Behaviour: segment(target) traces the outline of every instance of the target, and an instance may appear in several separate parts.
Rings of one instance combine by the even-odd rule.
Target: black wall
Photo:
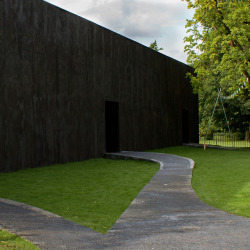
[[[89,21],[40,0],[0,0],[0,171],[12,171],[18,169],[72,161],[77,161],[97,157],[102,157],[106,149],[105,120],[105,102],[117,102],[119,107],[119,146],[121,150],[142,150],[182,144],[183,139],[194,142],[198,141],[198,105],[197,96],[193,95],[190,85],[185,77],[187,71],[191,69],[186,65],[150,49]],[[188,138],[183,136],[184,126],[187,121]],[[184,109],[188,120],[182,123]]]

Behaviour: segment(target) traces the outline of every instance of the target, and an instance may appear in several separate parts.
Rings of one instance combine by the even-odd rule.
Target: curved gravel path
[[[191,182],[193,162],[188,159],[171,155],[155,153],[133,152],[122,152],[118,154],[112,154],[113,158],[119,157],[132,158],[142,158],[161,162],[161,168],[147,185],[143,189],[106,235],[103,235],[92,230],[64,219],[61,217],[37,208],[16,202],[0,199],[0,228],[6,229],[23,236],[36,244],[42,249],[250,249],[250,219],[233,215],[209,206],[199,200],[191,186]]]

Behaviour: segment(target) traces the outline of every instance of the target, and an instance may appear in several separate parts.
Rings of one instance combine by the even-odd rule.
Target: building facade
[[[184,142],[198,142],[198,97],[193,94],[189,81],[186,77],[186,73],[192,69],[188,66],[87,20],[41,0],[0,0],[0,171],[13,171],[19,169],[73,161],[77,161],[104,156],[105,152],[124,150],[142,150],[180,145]]]

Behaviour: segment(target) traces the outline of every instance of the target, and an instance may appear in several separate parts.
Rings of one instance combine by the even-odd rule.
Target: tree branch
[[[216,4],[216,11],[219,15],[221,20],[221,23],[225,29],[226,33],[226,35],[230,35],[232,33],[230,28],[223,22],[224,17],[222,12],[218,9],[218,0],[214,0]],[[232,39],[232,43],[229,44],[233,47],[238,47],[243,53],[244,51],[244,49],[236,39]],[[249,80],[250,78],[250,77],[249,73],[245,70],[242,71],[247,80],[247,83],[250,84]],[[248,59],[247,57],[247,62],[250,63],[249,57]],[[214,26],[214,29],[217,30],[217,28],[218,27]],[[249,41],[249,38],[248,39]]]

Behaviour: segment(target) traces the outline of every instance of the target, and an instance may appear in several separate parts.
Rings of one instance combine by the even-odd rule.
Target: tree
[[[195,12],[192,20],[188,20],[186,25],[187,31],[190,35],[184,38],[186,45],[185,50],[188,54],[187,62],[196,69],[194,74],[189,74],[195,93],[202,91],[208,87],[216,90],[222,88],[222,95],[226,90],[229,94],[233,92],[245,83],[249,90],[250,84],[250,48],[249,44],[250,38],[250,11],[249,0],[182,0],[187,2],[189,9],[193,8]]]
[[[161,50],[163,50],[163,48],[158,48],[157,41],[155,40],[154,42],[150,44],[149,48],[150,48],[158,52]]]
[[[230,127],[231,133],[237,133],[240,139],[244,139],[246,133],[250,128],[250,102],[249,93],[247,89],[243,89],[238,95],[231,99],[223,99],[223,104],[227,117]],[[211,117],[218,94],[214,89],[207,88],[205,91],[200,91],[199,96],[199,127],[201,136],[205,136],[210,122]],[[208,137],[211,137],[214,132],[228,132],[227,124],[225,119],[224,112],[221,105],[220,100],[218,101],[210,127]]]

